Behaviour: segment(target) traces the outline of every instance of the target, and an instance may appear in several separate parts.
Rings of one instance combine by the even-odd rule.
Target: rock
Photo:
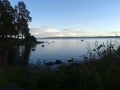
[[[80,41],[85,41],[83,39]]]
[[[60,60],[57,60],[56,59],[55,64],[61,64],[64,63]]]
[[[74,62],[74,58],[72,58],[69,60],[67,61],[73,63]]]
[[[44,64],[47,66],[51,66],[55,64],[54,62],[48,62]]]
[[[44,45],[41,46],[44,47]]]
[[[34,47],[32,50],[33,51],[35,51]]]
[[[68,62],[73,62],[73,60],[68,60]]]

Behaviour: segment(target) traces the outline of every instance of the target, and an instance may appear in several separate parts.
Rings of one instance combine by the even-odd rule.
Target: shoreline
[[[40,44],[44,43],[44,41],[29,41],[31,40],[27,41],[23,40],[11,39],[8,39],[4,40],[0,40],[0,45],[27,45]]]

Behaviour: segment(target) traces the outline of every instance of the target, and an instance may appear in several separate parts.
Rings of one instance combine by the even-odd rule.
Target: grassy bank
[[[26,67],[18,67],[14,68],[8,67],[0,68],[0,90],[7,90],[13,88],[17,88],[14,90],[21,90],[19,89],[26,90],[120,90],[120,57],[116,57],[115,55],[109,55],[102,58],[103,59],[95,60],[95,59],[87,61],[84,61],[80,63],[73,63],[69,65],[63,65],[58,68],[55,70],[51,70],[49,67],[43,70],[39,65],[32,66]]]

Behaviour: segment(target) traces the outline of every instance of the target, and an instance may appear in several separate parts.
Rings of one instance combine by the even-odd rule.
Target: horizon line
[[[62,37],[58,36],[55,36],[51,37],[37,37],[37,39],[43,38],[47,39],[50,38],[48,39],[61,38],[120,38],[120,36],[78,36],[80,37],[76,36],[60,36]]]

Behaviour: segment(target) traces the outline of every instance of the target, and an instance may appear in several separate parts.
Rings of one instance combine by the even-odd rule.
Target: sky
[[[30,16],[32,17],[32,22],[29,23],[30,30],[31,34],[37,37],[51,37],[74,36],[78,36],[76,37],[83,36],[109,36],[120,35],[120,0],[35,0],[23,0],[25,3],[27,8],[30,12]],[[14,6],[20,0],[10,0],[11,4]]]

